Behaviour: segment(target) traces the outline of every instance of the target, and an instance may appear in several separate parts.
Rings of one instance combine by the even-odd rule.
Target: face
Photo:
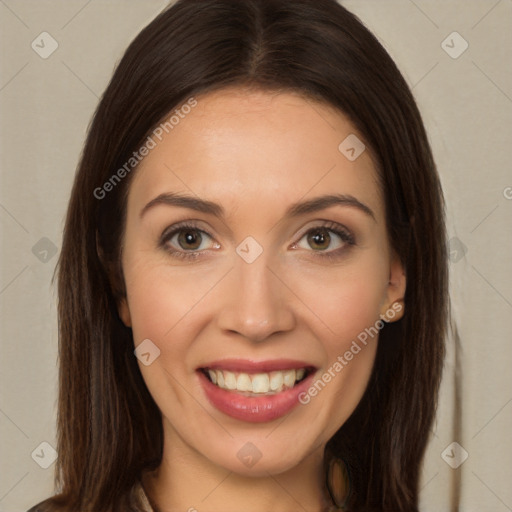
[[[380,317],[405,295],[405,274],[388,241],[383,198],[369,150],[356,157],[337,148],[351,134],[362,138],[344,115],[329,107],[291,93],[278,94],[230,89],[197,97],[197,105],[173,127],[140,163],[129,189],[122,259],[127,296],[119,308],[122,321],[132,328],[135,347],[146,354],[138,363],[149,391],[162,412],[166,442],[180,447],[182,457],[193,453],[195,458],[240,474],[278,474],[300,465],[312,454],[319,453],[359,403],[369,379],[377,347]],[[394,308],[393,321],[402,316],[398,308]]]

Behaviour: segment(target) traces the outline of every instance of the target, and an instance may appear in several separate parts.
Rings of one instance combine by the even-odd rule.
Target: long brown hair
[[[270,91],[293,91],[333,106],[349,117],[374,155],[385,202],[389,241],[403,262],[407,277],[404,319],[382,328],[374,369],[365,394],[354,413],[327,444],[327,452],[345,459],[353,482],[349,510],[417,511],[419,471],[435,412],[442,369],[447,318],[447,267],[443,200],[439,180],[421,117],[409,88],[389,55],[357,18],[333,0],[181,0],[167,8],[136,37],[123,56],[94,114],[76,176],[68,209],[58,270],[59,361],[58,450],[55,478],[57,495],[38,505],[38,511],[78,511],[105,512],[141,510],[130,491],[144,470],[156,468],[161,461],[163,442],[161,414],[144,384],[135,356],[131,330],[120,321],[116,305],[125,292],[120,261],[120,244],[125,222],[127,190],[136,168],[111,185],[104,197],[98,191],[131,158],[161,119],[192,96],[229,86],[250,86]]]

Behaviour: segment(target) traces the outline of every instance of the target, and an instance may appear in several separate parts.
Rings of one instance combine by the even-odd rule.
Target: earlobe
[[[96,232],[96,249],[98,258],[107,275],[112,294],[116,300],[118,313],[120,318],[126,327],[131,327],[131,317],[126,297],[126,293],[122,276],[122,269],[120,264],[113,264],[106,258],[100,242],[98,230]]]
[[[126,327],[132,327],[131,321],[131,317],[129,308],[126,297],[119,300],[118,309],[119,316]]]
[[[405,310],[405,306],[404,299],[406,287],[406,275],[402,264],[396,254],[391,264],[388,286],[387,289],[387,297],[380,314],[381,319],[387,322],[394,322],[399,320],[404,316]]]
[[[394,322],[400,320],[404,316],[405,310],[405,306],[403,298],[395,301],[390,305],[388,305],[384,311],[382,311],[380,316],[382,320],[388,323]]]

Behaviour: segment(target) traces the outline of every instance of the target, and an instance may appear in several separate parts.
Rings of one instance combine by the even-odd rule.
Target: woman
[[[60,381],[56,485],[60,493],[31,509],[42,511],[240,510],[249,511],[341,510],[418,511],[418,475],[434,415],[442,367],[447,309],[447,273],[442,193],[422,121],[410,91],[388,54],[356,18],[333,0],[181,0],[164,11],[137,36],[124,55],[95,113],[72,191],[59,266]]]

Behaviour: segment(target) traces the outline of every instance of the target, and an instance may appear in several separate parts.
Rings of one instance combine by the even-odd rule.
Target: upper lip
[[[286,359],[278,359],[258,361],[246,359],[224,359],[222,360],[214,361],[201,366],[197,369],[210,369],[225,370],[235,372],[258,373],[264,373],[274,371],[297,369],[303,368],[310,369],[317,369],[310,363],[298,360]]]

